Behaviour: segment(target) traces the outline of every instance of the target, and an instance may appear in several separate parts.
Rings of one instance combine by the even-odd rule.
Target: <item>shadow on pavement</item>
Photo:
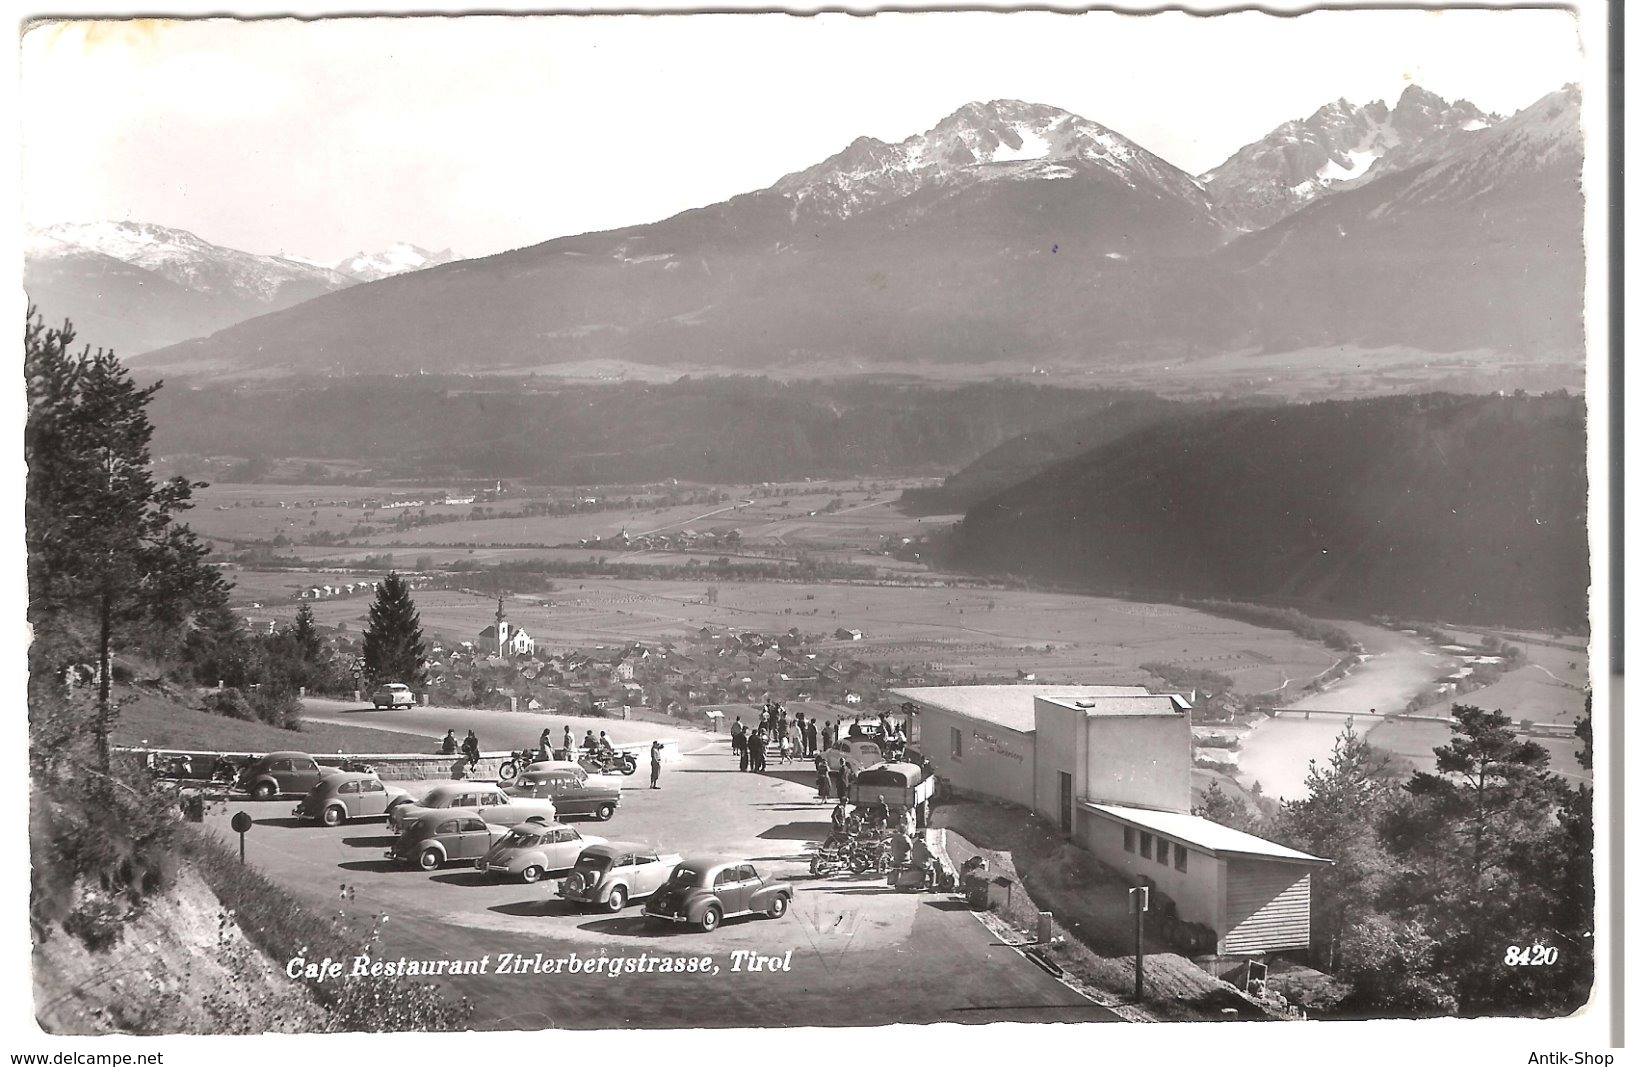
[[[433,882],[461,886],[495,885],[497,881],[480,872],[471,870],[460,870],[435,874],[429,879]]]
[[[757,835],[758,839],[777,840],[823,841],[830,833],[830,824],[826,821],[802,821],[781,824],[770,828]]]
[[[803,770],[778,767],[770,765],[765,773],[771,777],[809,787],[814,787],[816,783],[816,773],[810,769]]]
[[[849,886],[839,887],[833,886],[821,892],[839,895],[866,895],[889,894],[897,892],[890,887],[882,884],[871,886]]]
[[[518,901],[490,906],[487,910],[506,915],[522,917],[551,917],[578,916],[584,913],[581,905],[555,898]]]
[[[948,898],[950,899],[926,900],[926,905],[941,911],[971,911],[970,905],[963,899]]]
[[[395,838],[391,835],[378,835],[380,836],[357,837],[348,837],[341,839],[343,844],[350,847],[367,848],[380,848],[387,847],[394,842]]]
[[[376,873],[397,872],[408,873],[413,869],[401,864],[397,864],[393,860],[381,859],[377,860],[347,861],[337,864],[341,869],[364,872]]]
[[[580,926],[581,930],[614,935],[648,938],[661,938],[697,931],[697,927],[646,918],[641,915],[619,915],[585,923]]]
[[[255,818],[256,825],[295,828],[303,826],[318,826],[319,824],[289,816],[284,818]]]

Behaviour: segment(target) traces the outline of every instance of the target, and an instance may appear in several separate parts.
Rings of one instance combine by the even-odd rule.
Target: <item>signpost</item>
[[[1135,974],[1135,1003],[1143,1000],[1143,934],[1144,914],[1148,910],[1149,898],[1149,887],[1141,886],[1129,889],[1135,921],[1136,967]]]
[[[231,822],[232,829],[239,833],[240,853],[240,863],[246,863],[246,834],[253,824],[253,819],[247,812],[239,811],[233,815]]]

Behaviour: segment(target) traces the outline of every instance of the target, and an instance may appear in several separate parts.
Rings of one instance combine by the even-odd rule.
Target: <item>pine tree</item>
[[[91,732],[97,765],[104,775],[111,771],[110,737],[116,711],[112,695],[112,645],[145,626],[177,628],[201,606],[223,601],[226,588],[217,571],[203,562],[207,549],[175,516],[191,506],[190,495],[200,485],[179,477],[159,484],[152,475],[149,442],[153,431],[145,410],[161,383],[138,388],[111,351],[70,353],[74,335],[71,325],[49,330],[31,308],[25,327],[25,373],[28,401],[23,453],[29,468],[25,499],[30,624],[63,640],[42,643],[54,659],[31,654],[31,669],[52,677],[73,664],[80,649],[95,658],[97,686]]]
[[[1334,744],[1332,755],[1324,767],[1311,760],[1304,799],[1284,801],[1275,826],[1283,842],[1317,856],[1333,860],[1333,865],[1314,872],[1312,929],[1316,944],[1324,950],[1326,962],[1334,970],[1339,968],[1342,942],[1351,925],[1372,915],[1385,878],[1394,866],[1377,837],[1377,824],[1394,800],[1394,785],[1386,775],[1386,761],[1378,758],[1350,719]]]
[[[314,616],[309,604],[301,604],[296,616],[292,632],[293,640],[304,660],[313,667],[320,664],[326,651],[325,645],[315,627]]]
[[[1553,863],[1575,847],[1581,828],[1566,841],[1558,817],[1569,790],[1546,769],[1550,754],[1536,742],[1519,738],[1506,713],[1459,705],[1453,707],[1452,740],[1435,748],[1436,772],[1416,771],[1405,787],[1406,800],[1384,821],[1381,837],[1405,868],[1395,883],[1393,903],[1404,917],[1418,919],[1438,945],[1435,960],[1439,976],[1448,982],[1463,1014],[1547,1009],[1561,992],[1538,969],[1509,966],[1503,960],[1504,949],[1550,943],[1565,894],[1571,890]]]
[[[375,601],[370,610],[369,625],[364,637],[363,650],[366,674],[371,683],[401,682],[417,690],[421,688],[425,658],[425,647],[419,618],[412,601],[407,582],[392,571],[378,586]]]

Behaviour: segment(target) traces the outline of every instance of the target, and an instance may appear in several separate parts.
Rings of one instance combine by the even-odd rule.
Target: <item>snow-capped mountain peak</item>
[[[950,114],[929,130],[893,144],[862,136],[841,152],[808,169],[787,175],[769,190],[791,198],[798,218],[847,218],[881,204],[892,202],[928,186],[988,180],[1049,180],[1069,178],[1091,168],[1103,169],[1130,185],[1152,189],[1206,204],[1206,197],[1189,176],[1110,129],[1059,108],[1016,100],[1003,99],[967,104]]]
[[[378,252],[360,252],[334,265],[334,269],[359,280],[368,281],[423,269],[454,261],[458,258],[450,249],[433,252],[411,243],[397,242]]]

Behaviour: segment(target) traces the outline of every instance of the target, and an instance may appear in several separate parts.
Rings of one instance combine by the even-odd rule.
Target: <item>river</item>
[[[1362,644],[1368,657],[1344,678],[1321,693],[1310,694],[1281,710],[1275,718],[1264,720],[1244,736],[1238,756],[1238,779],[1248,788],[1257,781],[1265,794],[1283,799],[1301,799],[1305,794],[1304,781],[1312,759],[1325,761],[1348,720],[1331,715],[1293,716],[1292,711],[1402,712],[1411,697],[1431,684],[1440,662],[1422,638],[1365,624],[1341,622],[1340,626]],[[1362,734],[1378,724],[1381,719],[1354,718],[1355,728]]]

